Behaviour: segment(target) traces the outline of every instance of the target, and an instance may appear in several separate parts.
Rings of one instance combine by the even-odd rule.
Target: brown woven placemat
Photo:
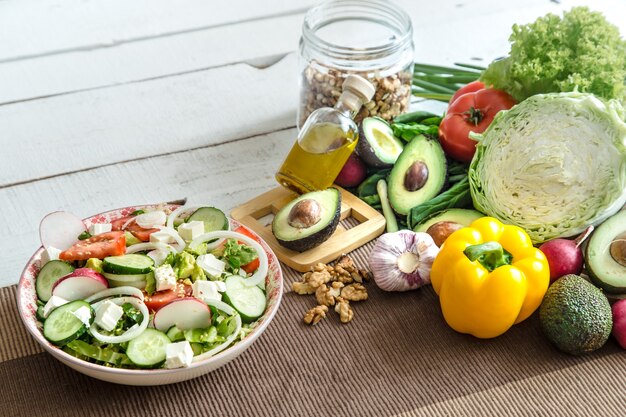
[[[261,338],[236,360],[212,373],[180,384],[155,387],[135,387],[116,385],[89,378],[65,366],[43,351],[24,329],[17,314],[14,285],[0,290],[0,416],[259,416],[626,416],[626,355],[612,339],[602,349],[586,356],[574,357],[557,352],[541,334],[536,315],[498,338],[486,341],[455,333],[443,322],[436,297],[431,287],[408,293],[384,293],[369,283],[370,300],[354,305],[355,315],[353,322],[343,326],[334,313],[312,328],[302,325],[303,312],[315,305],[313,296],[298,296],[289,290],[291,281],[298,279],[298,273],[285,269],[286,293],[277,315]],[[352,254],[357,264],[366,265],[365,256],[371,248],[370,244]]]

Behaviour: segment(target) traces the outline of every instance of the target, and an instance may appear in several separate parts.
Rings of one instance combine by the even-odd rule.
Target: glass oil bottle
[[[368,80],[356,75],[348,75],[343,82],[343,91],[334,108],[321,108],[314,111],[307,119],[299,133],[297,140],[276,175],[276,180],[286,188],[301,194],[330,187],[357,144],[358,138],[358,128],[353,119],[363,105],[371,99],[375,91],[374,87]]]

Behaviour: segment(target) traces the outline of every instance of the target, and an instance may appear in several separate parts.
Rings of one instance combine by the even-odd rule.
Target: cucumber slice
[[[194,212],[186,221],[188,222],[195,221],[204,221],[204,232],[206,233],[219,230],[229,230],[230,224],[225,214],[220,210],[213,207],[201,207]]]
[[[112,256],[104,258],[102,266],[103,271],[109,273],[123,275],[128,275],[145,274],[151,271],[151,270],[154,265],[154,261],[148,256],[141,254],[125,254],[127,255],[116,256]]]
[[[237,310],[240,314],[242,321],[249,323],[254,321],[260,317],[264,312],[266,308],[266,297],[264,293],[259,287],[255,286],[246,285],[244,277],[233,275],[225,279],[226,290],[223,294],[224,301]]]
[[[176,326],[174,325],[167,331],[167,335],[171,342],[175,342],[185,340],[184,332]]]
[[[126,353],[128,357],[136,366],[144,368],[153,368],[158,367],[163,364],[166,358],[166,346],[172,342],[165,333],[152,328],[148,328],[137,337],[129,341]]]
[[[78,338],[87,330],[88,326],[73,314],[77,310],[82,307],[87,307],[91,312],[91,321],[93,321],[95,314],[89,303],[81,300],[77,300],[58,307],[52,311],[44,323],[43,330],[44,337],[51,342],[59,346],[62,346]]]
[[[39,299],[45,302],[49,300],[52,294],[52,288],[57,281],[62,277],[69,274],[74,271],[74,267],[66,262],[58,260],[51,260],[42,267],[36,279],[36,291]]]
[[[154,279],[153,276],[154,273],[151,271],[146,274],[115,274],[104,272],[101,274],[109,281],[110,287],[131,286],[144,290],[149,279]]]

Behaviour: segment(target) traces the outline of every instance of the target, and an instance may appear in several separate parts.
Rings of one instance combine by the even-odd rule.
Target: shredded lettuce
[[[608,22],[601,13],[591,11],[585,7],[576,7],[564,13],[563,18],[550,13],[530,24],[513,26],[513,32],[510,37],[511,47],[508,57],[491,63],[481,76],[481,80],[486,84],[506,91],[519,101],[540,93],[581,91],[591,93],[606,99],[624,99],[624,81],[626,77],[626,42],[620,38],[619,29]]]
[[[591,94],[575,93],[554,93],[533,96],[509,110],[498,113],[491,125],[482,135],[472,134],[479,142],[468,173],[471,193],[475,208],[506,223],[519,226],[527,231],[535,244],[554,238],[573,236],[581,232],[590,224],[598,224],[619,210],[626,202],[626,124],[623,120],[624,111],[619,101],[603,102]]]

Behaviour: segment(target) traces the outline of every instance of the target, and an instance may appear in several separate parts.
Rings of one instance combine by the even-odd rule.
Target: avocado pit
[[[308,228],[311,227],[319,222],[321,218],[321,206],[315,199],[303,199],[294,205],[290,211],[288,217],[288,222],[290,226],[300,229]]]
[[[626,267],[626,232],[625,232],[615,237],[610,246],[610,253],[612,258],[619,264]]]
[[[426,231],[433,239],[436,245],[440,247],[451,234],[456,231],[464,227],[464,226],[456,222],[450,221],[440,221],[430,226]]]
[[[404,184],[405,188],[409,191],[416,191],[422,188],[426,184],[429,175],[429,171],[427,165],[422,161],[414,161],[407,170],[405,175]]]

